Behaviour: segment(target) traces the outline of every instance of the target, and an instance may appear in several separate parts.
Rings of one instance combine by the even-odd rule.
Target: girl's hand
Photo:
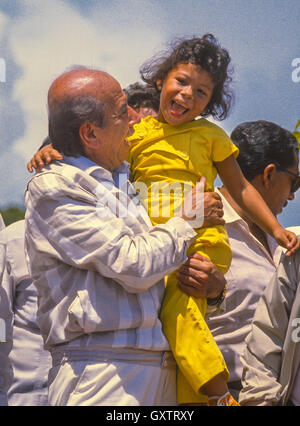
[[[33,157],[27,164],[27,168],[30,173],[32,173],[35,168],[36,172],[40,172],[41,170],[45,165],[45,164],[49,163],[54,160],[60,160],[63,158],[62,155],[49,144],[45,146],[36,153]]]
[[[188,221],[193,228],[199,228],[203,226],[204,220],[204,190],[206,181],[206,177],[201,177],[200,181],[196,184],[190,192],[186,195],[181,207],[177,213],[178,216],[183,218],[184,220]]]
[[[182,204],[182,209],[179,215],[186,220],[190,222],[191,226],[195,228],[216,226],[217,225],[224,225],[225,221],[223,218],[223,205],[220,196],[214,192],[204,192],[206,181],[206,177],[202,177],[196,185],[187,195]]]
[[[294,233],[285,229],[282,226],[274,231],[274,235],[273,235],[278,244],[283,247],[287,249],[286,254],[284,254],[288,257],[295,253],[300,247],[300,241]]]
[[[204,221],[202,227],[210,227],[218,225],[225,225],[225,221],[223,218],[224,213],[222,201],[220,196],[215,192],[204,192]]]

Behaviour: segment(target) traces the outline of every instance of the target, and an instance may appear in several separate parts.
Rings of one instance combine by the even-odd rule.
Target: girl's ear
[[[157,80],[156,83],[156,87],[158,91],[161,91],[162,89],[162,80]]]

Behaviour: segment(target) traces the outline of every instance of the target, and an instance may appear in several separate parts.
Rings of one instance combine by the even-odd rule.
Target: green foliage
[[[294,133],[293,133],[296,138],[298,142],[300,142],[300,120],[299,120],[296,126]],[[299,131],[296,130],[299,128]],[[299,148],[300,148],[300,144],[299,143]]]
[[[5,225],[7,226],[19,220],[23,220],[25,216],[25,210],[21,208],[13,206],[9,207],[4,210],[0,210],[0,212],[3,218]]]

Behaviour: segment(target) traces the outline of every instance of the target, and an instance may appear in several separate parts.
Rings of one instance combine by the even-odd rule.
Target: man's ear
[[[98,145],[98,140],[96,136],[96,127],[93,123],[87,122],[85,122],[80,126],[79,131],[79,135],[84,146],[91,149],[96,148]]]
[[[276,174],[276,165],[272,163],[266,166],[263,172],[262,177],[263,184],[266,189],[269,189],[272,184]]]

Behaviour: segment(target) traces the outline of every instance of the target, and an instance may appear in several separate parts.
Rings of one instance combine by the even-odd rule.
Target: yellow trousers
[[[221,372],[227,382],[229,373],[222,355],[205,321],[206,305],[206,299],[196,299],[187,295],[179,290],[175,272],[166,278],[166,288],[161,313],[161,319],[164,332],[168,340],[177,363],[178,368],[177,377],[177,399],[179,404],[207,402],[207,397],[200,392],[200,388]],[[215,236],[216,228],[198,230],[199,237],[189,249],[188,254],[197,252],[207,257],[220,269],[222,273],[226,273],[230,265],[231,259],[231,252],[226,232],[223,227],[217,227],[222,237],[217,241],[208,233],[212,232]]]

